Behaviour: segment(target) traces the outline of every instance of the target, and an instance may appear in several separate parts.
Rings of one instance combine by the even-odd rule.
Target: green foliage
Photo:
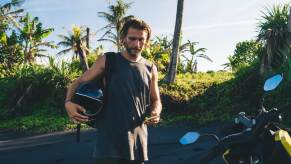
[[[165,36],[160,36],[162,37],[156,36],[151,42],[149,47],[148,47],[142,52],[142,56],[151,61],[157,66],[159,72],[164,73],[168,72],[167,71],[167,68],[170,61],[170,57],[172,45],[172,40],[170,40]],[[177,69],[178,73],[183,73],[184,71],[184,66],[181,60],[179,58]],[[188,43],[181,45],[180,47],[180,51],[186,51],[186,50]]]
[[[79,76],[80,72],[72,69],[70,64],[63,61],[57,64],[53,58],[49,58],[49,65],[47,66],[35,65],[37,64],[27,65],[23,64],[13,68],[13,73],[0,79],[0,87],[3,88],[0,94],[0,116],[1,122],[0,128],[8,128],[21,131],[30,131],[45,132],[61,130],[74,128],[75,127],[68,119],[64,109],[63,104],[66,89],[69,83],[74,79]],[[20,107],[16,108],[12,113],[11,109],[15,106],[16,101],[20,98],[30,84],[32,84],[32,92],[24,98]]]
[[[172,44],[172,40],[168,39],[168,37],[164,36],[156,36],[151,42],[150,46],[145,49],[142,53],[142,56],[151,61],[157,66],[158,70],[162,73],[166,73],[170,60]],[[179,47],[179,51],[180,55],[178,60],[177,71],[179,73],[185,73],[189,72],[190,73],[197,72],[197,58],[203,58],[207,60],[212,62],[212,60],[206,55],[204,53],[206,50],[206,48],[198,48],[195,46],[199,43],[197,42],[192,42],[188,40],[187,42],[180,45]]]
[[[41,52],[47,51],[45,49],[41,49],[41,47],[43,47],[56,48],[56,47],[53,42],[48,41],[44,41],[44,39],[48,37],[53,31],[55,29],[51,28],[43,28],[42,23],[40,22],[38,17],[33,17],[33,19],[29,13],[28,13],[23,17],[21,18],[19,22],[21,26],[20,31],[19,29],[20,35],[20,40],[22,41],[24,56],[24,62],[26,62],[30,63],[34,62],[36,57],[42,57],[47,56]]]
[[[37,17],[32,18],[28,13],[22,17],[16,16],[23,10],[21,9],[12,12],[8,12],[10,11],[12,6],[19,5],[20,1],[16,0],[11,2],[9,9],[3,9],[5,5],[7,8],[7,4],[0,6],[0,19],[5,21],[0,23],[0,62],[1,74],[8,75],[10,74],[12,68],[24,62],[29,63],[34,62],[36,57],[41,57],[46,56],[43,52],[47,51],[43,47],[57,48],[52,42],[48,41],[44,41],[52,32],[54,28],[43,28],[42,24]],[[10,27],[12,23],[15,26]],[[13,19],[18,18],[20,19]]]
[[[191,99],[196,96],[203,95],[207,89],[211,86],[219,85],[220,84],[224,82],[233,78],[233,77],[232,73],[226,72],[213,72],[209,73],[203,73],[189,74],[191,73],[181,74],[177,75],[176,83],[170,84],[160,83],[160,92],[163,94],[168,95],[174,99],[176,101],[187,101]]]
[[[30,131],[31,132],[47,132],[58,131],[66,129],[69,127],[69,119],[63,116],[55,114],[51,114],[49,113],[47,114],[39,114],[26,116],[22,117],[18,117],[7,121],[1,121],[0,124],[0,129],[12,129],[16,131],[21,131],[26,132]]]
[[[57,45],[61,47],[67,48],[57,53],[57,55],[59,55],[67,53],[71,51],[74,53],[76,59],[77,55],[78,57],[77,46],[78,46],[77,44],[79,40],[81,42],[78,44],[81,44],[80,47],[85,48],[85,39],[86,41],[85,29],[81,27],[74,25],[71,31],[69,31],[67,36],[65,35],[59,35],[59,36],[61,40]]]
[[[142,52],[142,56],[151,61],[156,65],[159,71],[160,72],[165,73],[167,70],[167,66],[169,63],[170,50],[171,46],[167,38],[168,37],[156,37],[153,41],[152,39],[150,46],[147,48]]]
[[[21,44],[19,44],[18,40],[18,36],[14,35],[16,33],[12,32],[12,35],[7,37],[7,45],[2,47],[2,48],[0,51],[0,74],[6,75],[10,73],[12,67],[22,62],[24,58],[24,54],[23,53]],[[16,40],[13,39],[15,38]]]
[[[235,71],[235,72],[246,67],[248,67],[255,63],[256,62],[258,62],[259,56],[263,48],[261,43],[254,40],[249,40],[251,41],[245,41],[237,43],[234,52],[234,54],[228,57],[229,63],[223,64],[227,67],[231,68],[231,70]]]
[[[80,65],[80,61],[76,59],[73,59],[71,63],[70,64],[70,69],[71,67],[72,71],[77,72],[79,72],[80,75],[82,73],[82,69]],[[89,67],[91,67],[101,55],[101,54],[92,53],[88,55],[87,58]]]
[[[291,56],[290,58],[291,54],[287,59],[287,61],[284,66],[283,69],[284,74],[285,72],[286,78],[290,83],[291,81]],[[290,51],[291,53],[291,50],[288,51]],[[291,49],[291,45],[290,48]]]
[[[87,61],[86,54],[85,52],[89,52],[88,48],[86,46],[86,40],[85,29],[79,26],[76,26],[74,25],[68,35],[68,36],[63,35],[59,35],[59,37],[63,40],[58,43],[58,46],[61,46],[65,48],[65,49],[57,53],[57,55],[59,55],[67,53],[71,51],[73,51],[74,54],[73,59],[74,61],[78,56],[80,61],[79,63],[82,68],[82,69],[84,73],[87,69],[88,71],[88,65]]]
[[[11,69],[15,64],[20,62],[23,58],[23,53],[21,52],[22,48],[20,42],[18,34],[17,35],[16,30],[19,26],[18,21],[17,23],[17,18],[22,11],[23,13],[23,9],[19,9],[19,7],[22,3],[24,1],[20,0],[12,0],[3,4],[1,1],[0,6],[0,77],[3,75],[9,74],[9,69]]]
[[[179,122],[185,122],[190,124],[201,125],[214,121],[222,121],[229,120],[241,110],[254,115],[260,105],[260,100],[263,94],[262,86],[265,79],[259,73],[259,68],[272,68],[269,74],[276,72],[284,72],[284,81],[275,91],[268,94],[265,100],[265,105],[268,109],[272,107],[277,107],[283,111],[283,118],[285,126],[290,126],[291,108],[290,84],[287,80],[291,81],[291,71],[290,46],[286,40],[290,35],[287,30],[287,21],[290,5],[279,5],[265,11],[258,26],[259,30],[258,41],[251,40],[238,43],[233,55],[229,57],[228,65],[235,72],[226,72],[222,71],[216,72],[210,71],[206,73],[193,73],[197,68],[196,56],[211,60],[204,53],[206,49],[193,47],[198,43],[189,41],[179,47],[182,58],[178,62],[178,74],[176,82],[172,84],[166,84],[162,82],[163,76],[167,72],[172,46],[172,41],[166,37],[157,37],[152,40],[150,46],[142,52],[143,56],[156,64],[161,74],[159,84],[164,109],[162,114],[165,124],[175,124]],[[82,71],[80,61],[75,59],[70,63],[63,62],[57,63],[53,58],[49,58],[49,66],[42,66],[31,62],[31,65],[21,64],[23,59],[27,61],[34,61],[35,56],[42,56],[41,46],[54,46],[48,42],[42,41],[52,32],[52,28],[44,29],[36,16],[32,18],[27,14],[18,23],[9,21],[0,11],[0,85],[1,89],[0,96],[0,129],[7,128],[22,131],[32,131],[45,132],[75,128],[74,124],[70,123],[64,110],[63,103],[66,89],[69,83],[80,75]],[[99,12],[99,16],[105,19],[109,24],[102,29],[106,30],[105,34],[101,40],[111,41],[119,47],[120,36],[118,36],[121,26],[128,17],[124,17],[126,11],[131,5],[119,0],[116,5],[110,5],[109,13]],[[81,28],[75,26],[69,36],[61,36],[63,40],[58,45],[66,47],[60,53],[71,51],[78,55],[77,49],[87,50],[83,41],[85,36]],[[100,55],[102,46],[87,56],[89,65],[93,64]],[[26,96],[19,107],[11,111],[19,99],[30,85],[32,85],[32,92]],[[0,5],[0,10],[2,11],[4,5]],[[189,52],[192,56],[185,56]],[[14,23],[18,24],[18,29],[16,24],[12,29]]]
[[[280,71],[282,67],[286,61],[287,57],[290,56],[290,51],[288,43],[288,38],[290,37],[290,33],[287,26],[288,22],[288,15],[290,8],[290,4],[286,4],[284,5],[275,5],[269,8],[266,8],[262,13],[263,15],[258,25],[259,32],[258,36],[258,40],[262,41],[265,49],[261,57],[261,73],[267,73],[273,72]]]
[[[198,48],[195,46],[199,43],[197,42],[191,42],[189,39],[188,42],[180,46],[180,50],[181,56],[184,60],[183,63],[185,63],[184,70],[183,72],[196,73],[198,68],[197,58],[202,58],[207,60],[211,62],[213,61],[205,54],[205,53],[207,49],[205,48]],[[188,52],[190,53],[187,53]]]
[[[24,10],[19,8],[24,1],[22,0],[10,0],[3,3],[2,1],[0,4],[0,33],[1,31],[5,31],[10,28],[12,27],[10,26],[18,27],[18,23],[17,25],[16,19],[19,15],[19,14],[23,12],[23,11]]]
[[[56,102],[60,104],[62,103],[65,95],[65,91],[69,82],[70,82],[78,76],[78,73],[72,72],[66,63],[63,62],[58,66],[51,64],[50,67],[46,67],[38,65],[21,65],[12,69],[14,73],[1,79],[0,84],[1,88],[4,88],[0,95],[0,106],[6,111],[10,110],[15,107],[16,103],[31,84],[32,86],[32,90],[29,95],[27,95],[25,100],[23,100],[22,107],[16,109],[16,111],[12,114],[29,114],[33,109],[28,106],[49,97],[53,97]],[[5,116],[1,116],[2,118]],[[24,108],[29,107],[26,109]]]
[[[160,90],[163,96],[162,96],[164,108],[164,112],[168,114],[169,112],[170,122],[174,119],[175,121],[175,116],[184,115],[191,115],[190,121],[198,125],[199,125],[213,121],[224,121],[229,120],[236,114],[241,111],[253,114],[256,110],[260,103],[259,99],[262,94],[262,84],[260,81],[260,76],[254,73],[256,69],[248,67],[242,74],[235,74],[221,71],[217,72],[191,74],[177,75],[177,81],[173,84],[169,85],[161,83]]]
[[[94,64],[99,57],[101,57],[102,53],[103,52],[94,51],[96,52],[91,53],[87,56],[88,64],[90,67]]]

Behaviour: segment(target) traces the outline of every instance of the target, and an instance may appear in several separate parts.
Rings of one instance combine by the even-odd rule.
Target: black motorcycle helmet
[[[90,82],[82,84],[77,88],[73,98],[73,102],[85,108],[86,112],[80,113],[84,115],[85,115],[89,117],[89,119],[94,119],[101,111],[104,104],[103,99],[104,101],[104,97],[101,85],[96,84],[96,82]]]

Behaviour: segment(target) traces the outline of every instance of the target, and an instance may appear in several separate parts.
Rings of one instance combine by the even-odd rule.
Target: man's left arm
[[[152,76],[150,89],[151,107],[151,117],[156,117],[152,119],[151,118],[150,124],[155,124],[159,123],[160,119],[160,115],[162,110],[162,106],[160,96],[158,85],[158,73],[157,68],[154,64],[152,70]]]

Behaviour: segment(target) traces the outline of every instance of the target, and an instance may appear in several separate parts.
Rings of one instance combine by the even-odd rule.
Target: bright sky
[[[203,47],[208,49],[205,53],[215,62],[211,63],[202,59],[198,60],[198,70],[201,71],[224,69],[222,65],[228,61],[226,57],[233,53],[235,46],[238,42],[255,38],[257,34],[257,30],[256,26],[260,17],[262,16],[261,10],[274,4],[281,4],[291,2],[288,0],[248,0],[246,1],[240,0],[184,0],[184,14],[182,28],[184,42],[188,40],[199,42],[199,47]],[[56,42],[60,41],[57,35],[62,34],[66,34],[71,28],[73,24],[88,26],[94,34],[91,38],[91,47],[96,47],[97,43],[96,41],[103,33],[96,33],[98,29],[106,25],[106,22],[101,18],[97,16],[97,12],[103,11],[108,12],[108,1],[104,0],[26,0],[23,6],[24,10],[39,18],[45,27],[52,27],[56,30],[48,39]],[[152,27],[153,35],[163,35],[172,36],[174,31],[175,20],[177,0],[126,0],[126,2],[133,2],[133,3],[127,14],[136,16],[146,21]],[[105,44],[105,50],[114,50],[114,47],[110,44]],[[50,53],[55,53],[59,51],[50,51]],[[116,2],[112,0],[111,3]]]

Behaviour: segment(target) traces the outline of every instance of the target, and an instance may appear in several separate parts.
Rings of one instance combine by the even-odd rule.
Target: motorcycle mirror
[[[188,132],[179,140],[180,144],[184,145],[193,143],[197,141],[200,136],[200,134],[196,132]]]
[[[283,76],[281,74],[277,74],[269,78],[265,81],[264,87],[264,91],[268,91],[273,90],[280,84],[283,79]]]

